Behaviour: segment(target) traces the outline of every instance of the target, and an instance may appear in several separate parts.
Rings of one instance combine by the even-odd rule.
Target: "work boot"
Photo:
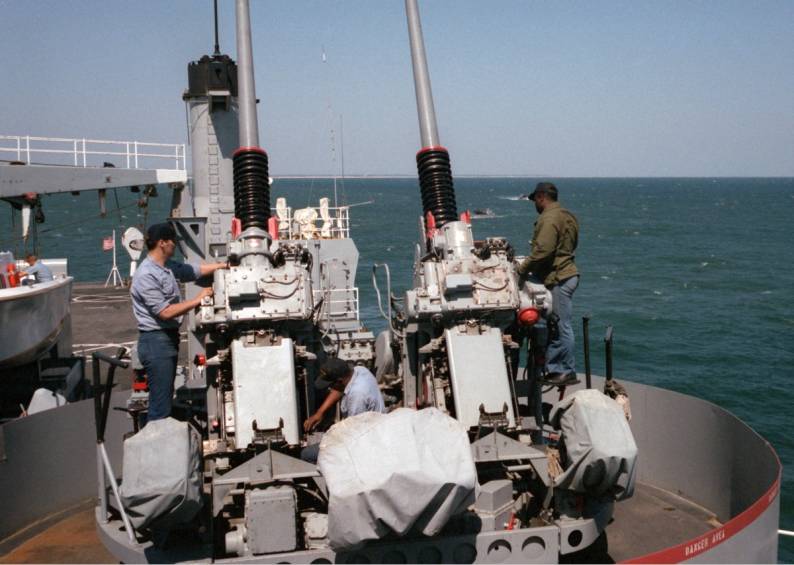
[[[568,373],[549,373],[545,375],[542,381],[542,384],[560,387],[569,386],[577,384],[580,382],[573,371]]]

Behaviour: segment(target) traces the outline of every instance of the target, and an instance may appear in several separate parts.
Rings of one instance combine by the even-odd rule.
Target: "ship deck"
[[[638,482],[633,498],[616,504],[614,521],[607,527],[608,552],[585,556],[588,562],[619,562],[681,544],[720,527],[715,513],[676,494],[653,485],[655,478],[649,475],[644,482]],[[94,518],[95,498],[88,498],[36,522],[0,541],[0,563],[104,563],[118,560],[99,541]],[[75,352],[89,355],[95,350],[113,354],[119,346],[130,346],[137,337],[127,289],[115,289],[93,284],[76,284],[73,293],[72,323]],[[128,388],[131,375],[130,369],[119,371],[116,376],[117,390]],[[638,398],[639,406],[646,406],[639,414],[650,418],[653,406]],[[91,377],[91,363],[86,368],[86,376]],[[659,449],[666,453],[670,451],[660,444]],[[638,442],[645,435],[639,431]]]
[[[634,496],[630,499],[617,504],[614,521],[607,527],[608,555],[589,555],[589,560],[602,563],[620,562],[634,556],[648,554],[683,542],[708,531],[718,525],[712,513],[676,495],[646,484],[638,484]],[[78,506],[39,522],[0,543],[0,563],[109,563],[117,560],[104,547],[97,536],[93,510],[94,500],[90,499]]]
[[[137,338],[136,324],[132,311],[128,288],[105,287],[101,284],[93,283],[76,283],[73,288],[72,307],[73,350],[75,355],[84,355],[87,361],[85,377],[90,378],[91,372],[91,353],[98,351],[112,355],[115,355],[119,347],[132,345]],[[130,369],[118,369],[114,379],[121,389],[129,388],[132,373]]]
[[[83,355],[87,356],[86,377],[90,379],[91,373],[91,355],[95,350],[114,356],[121,346],[129,347],[137,341],[138,335],[137,326],[132,310],[129,288],[104,287],[101,283],[76,283],[73,288],[72,311],[73,350],[75,355]],[[132,369],[117,369],[114,380],[121,390],[130,388]],[[183,345],[180,349],[179,363],[185,364],[187,359],[187,348]],[[184,331],[181,342],[185,343]]]

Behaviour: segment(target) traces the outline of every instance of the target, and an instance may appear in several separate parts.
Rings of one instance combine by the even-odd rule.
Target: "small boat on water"
[[[69,306],[72,291],[73,277],[64,276],[51,281],[0,289],[0,370],[8,369],[35,361],[47,352],[62,338],[68,338],[64,329],[68,328]],[[71,354],[71,342],[65,345],[64,354]]]
[[[471,217],[473,219],[493,218],[497,216],[491,208],[485,208],[483,209],[476,209],[472,212]]]

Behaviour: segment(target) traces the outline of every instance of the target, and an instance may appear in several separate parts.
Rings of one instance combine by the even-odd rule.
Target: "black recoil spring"
[[[270,212],[270,206],[268,160],[267,154],[262,149],[253,147],[239,148],[233,156],[233,172],[235,217],[239,219],[243,231],[251,227],[256,227],[266,231]]]
[[[449,155],[448,151],[442,147],[431,147],[419,151],[416,156],[424,216],[428,212],[432,213],[438,228],[450,222],[458,220],[458,216]]]

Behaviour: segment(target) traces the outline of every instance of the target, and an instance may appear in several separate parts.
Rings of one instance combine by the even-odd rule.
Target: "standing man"
[[[304,423],[304,431],[309,432],[317,426],[323,419],[328,410],[341,400],[340,409],[343,417],[351,417],[368,411],[385,412],[385,405],[376,378],[366,367],[360,366],[353,367],[343,360],[336,358],[330,358],[321,366],[319,378],[315,382],[315,387],[319,389],[330,388],[329,392],[322,404]],[[301,458],[312,463],[316,463],[319,452],[319,443],[305,447],[301,453]]]
[[[576,383],[574,344],[574,336],[571,322],[572,314],[572,298],[579,281],[579,273],[574,261],[578,238],[578,222],[575,216],[558,204],[558,191],[555,185],[549,182],[540,182],[529,196],[534,203],[539,216],[534,228],[531,255],[520,264],[518,271],[522,277],[532,275],[540,280],[552,292],[553,314],[557,317],[558,332],[550,331],[550,339],[546,353],[546,384],[561,386]]]
[[[20,273],[21,276],[35,277],[35,282],[39,283],[53,281],[53,275],[50,269],[39,260],[35,254],[28,254],[26,257],[26,261],[30,267]],[[25,284],[31,284],[33,280],[29,279]]]
[[[149,388],[149,405],[147,421],[151,421],[166,418],[170,415],[179,344],[179,328],[184,314],[199,306],[204,297],[213,296],[212,288],[202,288],[195,298],[183,302],[177,280],[181,282],[189,282],[223,268],[227,268],[227,263],[192,265],[171,260],[176,250],[176,232],[168,222],[149,226],[145,238],[148,254],[135,272],[130,291],[134,313],[139,328],[138,356],[146,372]]]

